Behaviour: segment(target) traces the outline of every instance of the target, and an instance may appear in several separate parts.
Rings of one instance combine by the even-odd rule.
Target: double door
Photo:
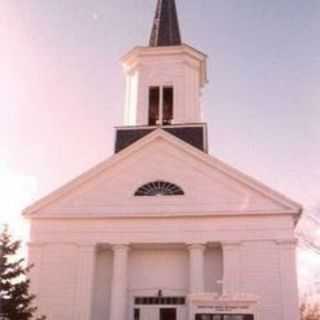
[[[175,308],[160,308],[160,314],[159,312],[160,320],[177,320],[177,309]]]
[[[162,296],[161,292],[159,292],[158,296],[140,296],[134,297],[133,303],[134,313],[133,320],[187,320],[187,312],[186,297],[182,296]]]
[[[178,315],[177,308],[171,307],[145,307],[143,308],[135,309],[135,320],[179,320]]]

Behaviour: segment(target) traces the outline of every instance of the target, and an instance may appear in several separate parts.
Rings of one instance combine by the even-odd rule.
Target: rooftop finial
[[[149,45],[152,47],[165,46],[174,46],[181,45],[181,39],[178,19],[176,7],[175,0],[158,0],[157,5],[156,11],[154,19],[150,41]]]

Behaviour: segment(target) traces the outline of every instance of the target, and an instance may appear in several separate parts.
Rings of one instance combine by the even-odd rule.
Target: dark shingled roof
[[[176,7],[175,0],[158,0],[157,7],[151,34],[149,46],[153,47],[166,46],[172,46],[181,45],[181,39],[178,19]]]
[[[206,136],[206,126],[207,125],[203,124],[192,126],[162,127],[163,130],[190,144],[196,148],[201,150],[207,153]],[[141,139],[152,132],[157,129],[157,127],[141,128],[137,127],[133,128],[127,128],[118,128],[116,133],[115,154],[126,148],[130,145]]]

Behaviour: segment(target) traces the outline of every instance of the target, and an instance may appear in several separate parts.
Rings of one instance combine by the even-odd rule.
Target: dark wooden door
[[[177,315],[176,308],[161,308],[160,311],[160,320],[177,320]]]

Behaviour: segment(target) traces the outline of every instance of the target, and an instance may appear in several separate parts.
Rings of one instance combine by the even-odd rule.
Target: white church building
[[[175,0],[158,0],[149,46],[133,48],[122,60],[126,79],[126,92],[123,126],[117,128],[114,155],[25,210],[24,215],[31,223],[31,233],[29,247],[29,262],[34,264],[31,274],[32,292],[36,294],[39,313],[46,315],[48,320],[299,320],[294,230],[302,210],[300,205],[208,154],[207,127],[201,116],[200,94],[207,81],[207,55],[181,42]]]

